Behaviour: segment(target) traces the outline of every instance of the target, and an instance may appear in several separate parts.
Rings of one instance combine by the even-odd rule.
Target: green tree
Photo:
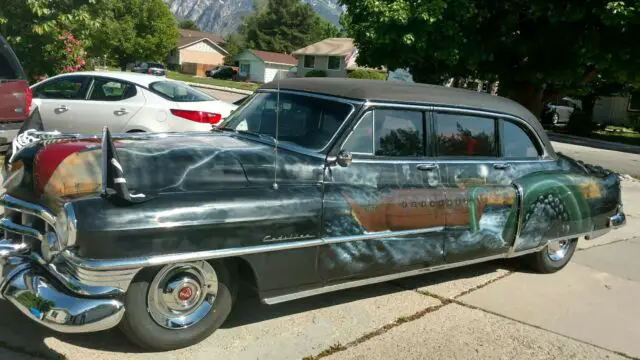
[[[640,47],[634,46],[635,38],[640,32],[640,1],[574,0],[559,2],[536,0],[392,0],[382,1],[340,0],[347,10],[343,24],[347,24],[349,34],[354,38],[359,50],[358,64],[410,69],[416,81],[438,83],[449,77],[476,77],[490,81],[499,80],[501,94],[509,96],[539,115],[545,88],[551,85],[556,88],[580,87],[598,74],[612,82],[640,83]]]
[[[161,0],[105,0],[100,10],[103,14],[104,18],[102,26],[93,33],[94,40],[90,51],[94,56],[105,57],[112,63],[124,68],[128,63],[142,60],[157,61],[161,62],[165,60],[171,50],[176,47],[179,36],[176,21],[165,3]]]
[[[179,28],[182,29],[190,30],[201,31],[197,24],[193,21],[188,19],[186,19],[179,22],[178,25]]]
[[[233,45],[239,48],[249,48],[267,51],[290,53],[300,48],[328,37],[338,36],[340,32],[334,25],[322,19],[315,13],[310,5],[301,3],[300,0],[268,0],[265,6],[264,1],[254,1],[254,13],[245,17],[237,30],[237,36]]]
[[[90,32],[101,24],[100,19],[92,18],[90,9],[96,5],[96,0],[0,0],[0,33],[5,37],[16,53],[30,79],[34,80],[45,75],[53,75],[65,71],[73,71],[81,69],[85,63],[85,47],[90,45]]]

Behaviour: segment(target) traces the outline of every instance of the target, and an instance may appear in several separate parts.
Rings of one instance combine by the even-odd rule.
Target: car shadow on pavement
[[[510,261],[495,261],[487,263],[416,276],[390,282],[371,285],[324,294],[274,305],[267,305],[262,303],[255,292],[247,287],[242,287],[232,313],[221,329],[230,329],[305,312],[410,290],[436,284],[484,275],[503,269],[522,271]],[[85,348],[113,352],[144,353],[142,349],[129,342],[117,328],[97,333],[79,334],[65,334],[52,331],[28,319],[7,301],[0,301],[0,347],[19,353],[50,359],[65,358],[62,354],[50,348],[45,341],[48,338],[55,338],[62,342]]]

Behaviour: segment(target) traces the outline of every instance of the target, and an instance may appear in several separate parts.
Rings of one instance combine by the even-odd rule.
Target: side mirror
[[[337,155],[336,162],[339,166],[344,167],[345,167],[349,166],[352,162],[352,155],[349,151],[343,150],[341,150]]]

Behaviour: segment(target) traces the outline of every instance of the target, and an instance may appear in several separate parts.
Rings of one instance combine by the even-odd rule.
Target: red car
[[[32,100],[31,91],[25,74],[17,58],[11,48],[1,35],[0,38],[0,151],[5,151],[19,129],[30,113]]]

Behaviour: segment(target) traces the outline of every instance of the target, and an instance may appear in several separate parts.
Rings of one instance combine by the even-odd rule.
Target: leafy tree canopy
[[[178,27],[181,29],[191,30],[200,31],[200,29],[197,24],[193,21],[188,19],[184,19],[186,20],[183,20],[178,23]]]
[[[165,3],[161,0],[103,0],[102,8],[97,11],[102,13],[103,19],[103,25],[93,33],[94,40],[90,51],[96,56],[105,56],[112,62],[122,67],[131,62],[138,61],[164,61],[171,50],[176,47],[179,36],[176,21]]]
[[[84,48],[90,44],[89,32],[101,25],[99,21],[91,17],[90,8],[96,5],[96,0],[0,0],[0,33],[5,37],[16,53],[31,80],[46,75],[52,75],[70,68],[76,69],[84,65]]]
[[[545,85],[552,84],[556,87],[570,86],[578,87],[598,74],[612,82],[640,84],[640,47],[635,46],[635,39],[640,32],[640,1],[574,0],[556,2],[537,0],[389,0],[381,1],[340,0],[348,9],[342,21],[359,48],[358,64],[399,68],[409,67],[416,81],[439,83],[445,78],[457,76],[473,76],[488,80],[500,80],[500,90],[516,91],[514,98],[526,105],[526,98],[534,97],[538,100]]]
[[[277,52],[290,53],[300,48],[328,37],[340,36],[340,32],[334,25],[324,20],[317,15],[309,4],[304,4],[297,0],[255,0],[254,5],[254,12],[244,18],[236,33],[230,35],[227,39],[228,50],[232,55],[245,48]]]

